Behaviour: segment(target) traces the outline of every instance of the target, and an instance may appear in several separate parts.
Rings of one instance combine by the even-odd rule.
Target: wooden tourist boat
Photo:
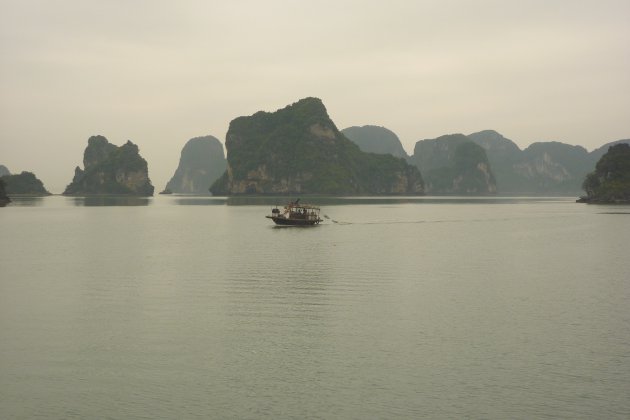
[[[311,226],[319,224],[322,220],[319,215],[320,213],[320,208],[309,204],[299,204],[299,199],[294,202],[291,202],[284,206],[282,212],[277,206],[272,209],[271,214],[266,216],[266,218],[272,219],[276,225],[289,226]]]

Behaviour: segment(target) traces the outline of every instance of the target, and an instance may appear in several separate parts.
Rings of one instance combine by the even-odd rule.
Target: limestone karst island
[[[28,171],[23,171],[18,174],[12,174],[6,166],[0,164],[0,206],[4,206],[10,202],[10,196],[27,196],[38,197],[52,195],[44,186],[43,182],[33,173]]]
[[[208,189],[211,184],[223,174],[226,168],[226,161],[224,153],[223,146],[218,139],[212,136],[204,136],[190,139],[182,149],[179,164],[173,176],[167,184],[162,193],[191,194],[208,194]]]
[[[94,136],[89,138],[88,145],[85,150],[83,159],[84,169],[76,167],[73,181],[65,188],[64,195],[90,195],[109,194],[147,196],[153,195],[154,189],[149,178],[147,162],[140,156],[138,147],[129,141],[121,146],[112,145],[104,136]]]
[[[409,164],[403,159],[387,154],[372,154],[363,152],[340,132],[330,118],[321,100],[316,98],[306,98],[273,113],[259,112],[251,116],[236,118],[230,124],[226,137],[227,169],[224,175],[212,185],[211,192],[216,195],[255,194],[322,194],[341,195],[424,194],[424,188],[422,178],[417,168]]]

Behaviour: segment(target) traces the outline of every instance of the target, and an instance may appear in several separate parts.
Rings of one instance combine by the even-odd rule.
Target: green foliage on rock
[[[154,188],[148,177],[148,164],[139,154],[138,146],[129,141],[120,147],[110,144],[104,136],[93,136],[88,141],[88,145],[84,153],[84,171],[76,166],[73,180],[66,188],[63,195],[101,195],[105,194],[149,196],[153,195]]]
[[[231,122],[226,138],[228,168],[226,172],[211,188],[212,194],[328,194],[332,195],[387,194],[423,194],[422,179],[417,169],[407,164],[404,160],[388,155],[380,155],[361,152],[358,146],[341,134],[329,117],[321,100],[314,98],[306,98],[273,113],[260,112],[248,117],[238,117]]]
[[[4,180],[0,176],[0,207],[3,207],[11,201],[6,192]]]
[[[5,190],[7,195],[29,195],[40,196],[51,195],[45,188],[41,180],[40,180],[31,172],[24,171],[19,174],[1,176],[1,178],[5,185]]]
[[[622,143],[610,147],[607,153],[602,156],[596,165],[595,171],[587,175],[582,186],[588,195],[581,200],[586,202],[599,203],[630,202],[630,145]]]
[[[595,149],[589,153],[589,155],[592,161],[591,170],[593,169],[601,157],[606,153],[607,153],[610,147],[615,145],[624,143],[626,144],[630,144],[630,139],[621,139],[613,142],[609,142]]]
[[[108,141],[104,136],[98,135],[97,136],[93,136],[88,139],[88,145],[85,150],[83,159],[84,167],[86,170],[91,167],[105,161],[111,153],[116,152],[117,146],[108,142]]]

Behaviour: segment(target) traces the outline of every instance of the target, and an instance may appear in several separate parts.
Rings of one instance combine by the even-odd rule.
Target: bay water
[[[313,228],[276,227],[264,216],[285,198],[228,198],[161,196],[153,198],[74,198],[55,196],[43,198],[17,198],[0,213],[0,419],[55,419],[320,418],[324,419],[409,418],[630,418],[630,206],[577,205],[572,198],[338,198],[316,197],[305,200],[321,206],[324,223]]]

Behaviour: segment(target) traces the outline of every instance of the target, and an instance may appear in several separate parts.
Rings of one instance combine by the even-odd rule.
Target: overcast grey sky
[[[309,95],[321,98],[339,129],[355,125],[380,125],[395,131],[410,154],[416,141],[451,133],[470,133],[486,129],[495,129],[523,148],[536,141],[554,140],[585,146],[589,151],[607,142],[630,137],[630,0],[433,0],[417,1],[323,0],[313,1],[285,0],[245,1],[233,0],[0,0],[0,162],[14,172],[33,170],[51,192],[60,193],[71,180],[75,166],[80,165],[88,137],[100,133],[118,146],[129,139],[139,146],[157,191],[161,190],[176,169],[181,148],[191,137],[212,134],[223,142],[230,120],[259,110],[274,111]]]

